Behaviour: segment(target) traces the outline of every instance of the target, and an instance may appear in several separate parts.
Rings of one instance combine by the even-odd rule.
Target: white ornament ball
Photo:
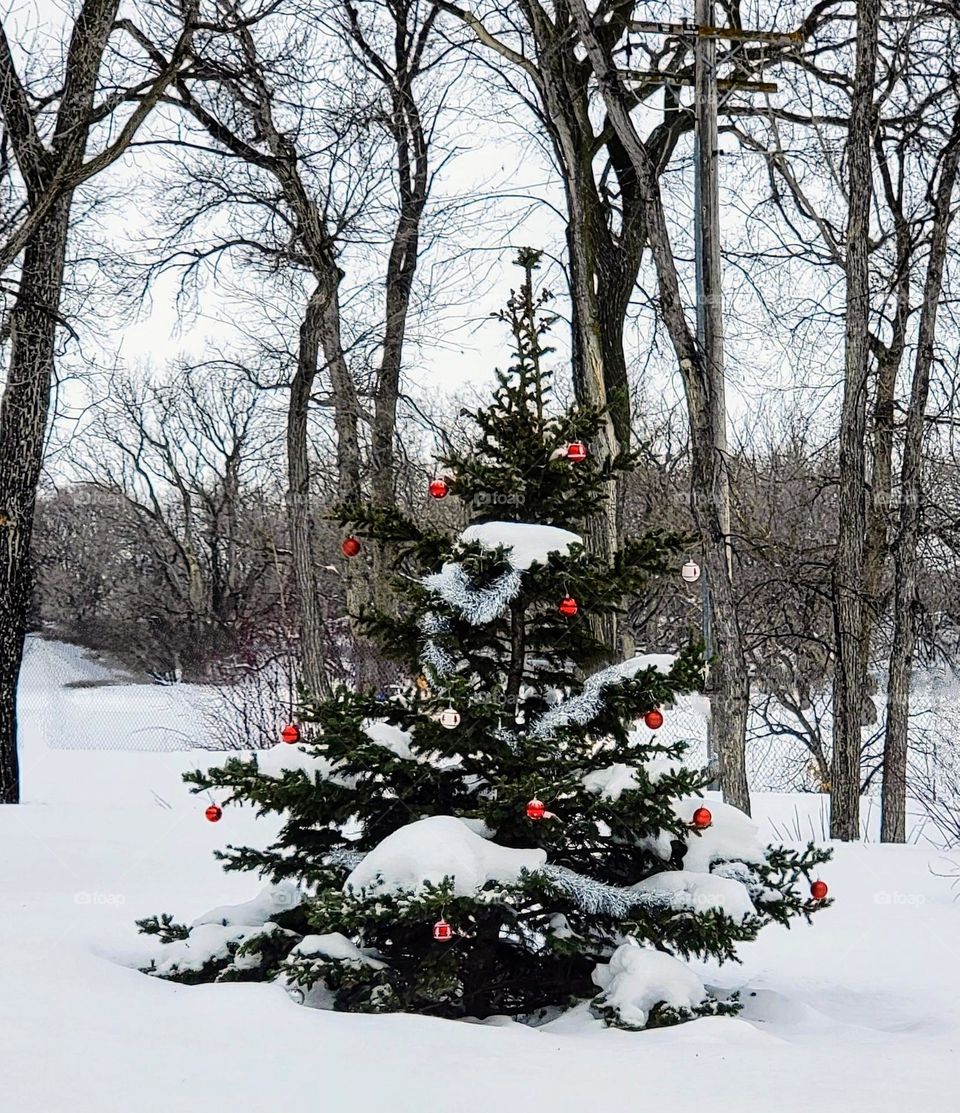
[[[439,720],[441,725],[448,729],[452,729],[458,726],[461,720],[460,714],[453,707],[449,707],[440,713]]]
[[[681,576],[684,581],[688,583],[694,583],[700,578],[701,570],[700,565],[691,560],[686,562],[681,569]]]

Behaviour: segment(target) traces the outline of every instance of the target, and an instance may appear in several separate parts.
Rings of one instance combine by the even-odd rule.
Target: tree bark
[[[66,54],[55,124],[48,148],[36,130],[35,111],[16,70],[5,33],[0,25],[0,114],[25,186],[29,211],[44,215],[24,221],[22,241],[7,246],[6,262],[23,250],[18,292],[10,317],[8,374],[0,407],[0,804],[19,801],[19,771],[17,751],[17,690],[31,589],[30,549],[37,489],[43,458],[73,190],[60,185],[82,169],[100,63],[117,10],[117,0],[87,0],[76,17]]]
[[[297,367],[289,388],[287,420],[287,461],[288,473],[287,512],[294,577],[297,589],[300,632],[301,681],[311,694],[326,694],[329,690],[324,659],[324,633],[316,581],[311,498],[308,429],[310,399],[318,368],[323,300],[323,292],[317,287],[309,299],[301,325]]]
[[[30,549],[37,487],[41,471],[54,366],[54,354],[69,223],[70,197],[62,197],[52,207],[32,238],[24,254],[19,283],[19,293],[10,317],[10,351],[7,383],[0,406],[0,648],[0,803],[16,803],[19,798],[16,707],[18,679],[26,630],[26,616],[31,594]]]
[[[906,839],[906,799],[910,689],[916,628],[918,545],[921,518],[922,466],[925,419],[949,231],[953,215],[951,208],[960,162],[960,110],[954,117],[950,138],[945,148],[935,200],[933,223],[908,414],[906,422],[900,478],[900,518],[894,545],[894,628],[888,678],[887,713],[883,763],[881,841],[903,843]]]
[[[873,103],[877,56],[879,0],[862,0],[857,7],[857,53],[847,147],[848,177],[848,220],[846,234],[846,311],[844,388],[839,437],[839,509],[838,540],[833,576],[834,615],[836,654],[834,681],[834,730],[831,775],[831,837],[850,842],[859,837],[859,813],[861,734],[866,673],[864,607],[866,484],[866,410],[870,351],[869,220],[873,189],[872,137],[875,117]]]

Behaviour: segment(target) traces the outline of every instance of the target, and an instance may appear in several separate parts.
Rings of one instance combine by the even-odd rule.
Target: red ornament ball
[[[355,537],[351,536],[342,541],[341,549],[344,555],[351,558],[357,556],[360,552],[362,547],[360,541]]]
[[[578,604],[575,598],[571,596],[566,596],[561,602],[558,607],[560,614],[570,617],[575,616],[578,612]]]
[[[451,925],[443,919],[439,919],[434,925],[433,930],[433,940],[446,942],[451,940],[453,936],[453,930]]]
[[[811,885],[810,890],[812,898],[818,901],[825,899],[828,893],[828,886],[823,880],[815,880]]]
[[[443,499],[449,492],[449,485],[445,479],[441,477],[435,477],[429,484],[428,490],[431,497],[435,499]]]
[[[543,820],[546,810],[544,803],[540,800],[535,798],[530,800],[526,806],[526,813],[527,817],[533,820]]]
[[[205,811],[205,816],[208,821],[212,823],[218,822],[222,817],[222,808],[215,804],[210,804]]]
[[[701,807],[695,810],[692,817],[693,825],[697,830],[704,830],[708,828],[712,825],[712,814],[708,808]]]
[[[301,736],[299,727],[294,724],[289,724],[284,726],[281,732],[282,741],[288,744],[294,744],[299,742]]]
[[[566,455],[568,459],[574,462],[581,462],[586,459],[588,453],[586,445],[582,442],[578,441],[568,443],[566,451]]]
[[[658,709],[651,709],[646,712],[644,716],[645,725],[652,730],[656,730],[663,726],[664,718],[662,712]]]

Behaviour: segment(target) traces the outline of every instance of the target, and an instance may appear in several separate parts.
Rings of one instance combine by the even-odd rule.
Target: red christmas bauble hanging
[[[430,496],[438,500],[446,497],[449,492],[449,486],[446,480],[442,477],[435,477],[429,484],[428,489]]]
[[[586,459],[588,453],[586,445],[582,442],[578,441],[568,443],[566,451],[566,455],[569,460],[576,462],[581,462]]]
[[[293,744],[299,742],[301,736],[299,727],[295,724],[288,724],[281,730],[281,737],[283,741],[288,744]]]
[[[692,818],[693,826],[698,830],[704,830],[708,828],[712,825],[712,813],[707,807],[700,807],[695,810]]]
[[[362,547],[360,541],[355,537],[351,536],[342,541],[341,549],[344,555],[351,558],[357,556],[360,552]]]
[[[215,804],[210,804],[205,811],[205,816],[208,821],[214,823],[219,821],[222,817],[222,811],[221,807]]]
[[[526,804],[526,813],[527,817],[533,820],[541,820],[545,817],[546,811],[544,803],[537,798],[533,798]]]
[[[439,919],[433,926],[433,938],[437,941],[450,941],[453,936],[453,930],[451,925],[443,919]]]
[[[650,709],[644,715],[644,721],[646,726],[652,730],[656,730],[663,726],[664,718],[662,712],[658,709]]]
[[[575,616],[578,612],[578,604],[575,598],[571,596],[566,596],[561,602],[558,607],[559,612],[563,615],[568,617]]]
[[[811,883],[810,890],[812,898],[818,901],[825,899],[828,893],[828,886],[823,880],[816,880]]]

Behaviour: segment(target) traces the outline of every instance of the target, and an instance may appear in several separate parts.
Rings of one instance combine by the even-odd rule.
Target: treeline
[[[589,548],[609,559],[634,525],[667,521],[687,527],[710,588],[713,709],[723,798],[749,811],[747,744],[752,693],[774,694],[819,747],[818,777],[831,788],[831,834],[857,837],[860,789],[875,767],[870,715],[880,712],[885,839],[903,840],[914,663],[953,645],[956,506],[953,445],[958,344],[956,199],[960,151],[960,24],[950,3],[879,0],[837,5],[795,0],[755,13],[789,38],[744,41],[738,12],[717,9],[721,139],[723,294],[698,305],[691,203],[696,36],[690,28],[640,29],[641,3],[575,0],[545,5],[492,0],[466,7],[443,0],[193,0],[136,7],[119,0],[77,0],[52,32],[11,12],[0,27],[0,262],[4,383],[0,417],[0,802],[18,799],[16,689],[28,619],[123,645],[155,676],[197,676],[272,639],[294,646],[299,678],[309,691],[324,692],[341,669],[364,684],[379,670],[341,615],[389,603],[389,546],[342,562],[331,506],[359,501],[455,516],[456,508],[423,503],[431,453],[456,431],[455,411],[417,370],[457,351],[460,327],[495,307],[486,267],[537,243],[539,276],[553,291],[569,386],[579,404],[603,408],[605,423],[590,450],[601,458],[638,449],[645,461],[587,525]],[[173,277],[184,320],[216,322],[217,347],[194,365],[127,369],[105,336]],[[636,637],[674,644],[698,622],[696,596],[678,583],[656,595],[647,612],[609,620],[601,632],[611,657],[629,652]],[[735,381],[768,419],[735,441],[723,399]],[[647,405],[675,383],[678,413]],[[806,715],[813,693],[828,690],[823,718]],[[38,498],[46,462],[59,493]],[[773,81],[779,91],[761,102],[749,92]]]

